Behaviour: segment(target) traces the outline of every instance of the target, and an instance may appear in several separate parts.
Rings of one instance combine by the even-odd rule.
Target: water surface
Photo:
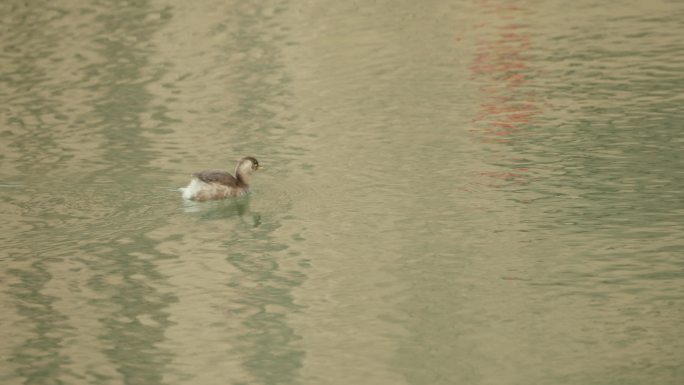
[[[80,2],[8,0],[0,4],[0,232],[2,240],[0,283],[0,382],[10,384],[680,384],[684,378],[684,157],[684,98],[684,5],[671,1],[615,3],[541,1],[318,1]],[[188,182],[189,173],[206,168],[232,169],[240,156],[255,155],[266,168],[254,177],[253,194],[245,199],[203,203],[183,202],[177,189]]]

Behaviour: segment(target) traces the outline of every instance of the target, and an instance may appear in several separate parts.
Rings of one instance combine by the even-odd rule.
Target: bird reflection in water
[[[199,202],[187,200],[183,200],[183,211],[187,213],[197,213],[202,220],[208,220],[229,219],[234,217],[238,217],[242,223],[254,227],[258,227],[261,223],[261,215],[250,210],[250,196],[240,198],[205,202]]]

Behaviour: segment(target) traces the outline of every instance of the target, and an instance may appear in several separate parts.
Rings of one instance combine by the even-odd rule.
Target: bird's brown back
[[[212,170],[207,170],[199,172],[192,174],[192,175],[202,181],[208,183],[216,183],[227,186],[232,187],[239,187],[240,185],[239,181],[229,173],[224,171]]]

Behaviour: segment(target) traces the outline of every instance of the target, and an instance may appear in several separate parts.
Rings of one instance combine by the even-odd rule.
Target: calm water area
[[[428,385],[437,384],[518,385],[675,385],[684,384],[684,1],[370,0],[32,1],[2,0],[0,10],[0,384],[135,385],[178,384]],[[253,177],[252,194],[246,198],[198,203],[183,200],[178,189],[189,182],[192,171],[234,168],[238,158],[254,155],[264,167]]]

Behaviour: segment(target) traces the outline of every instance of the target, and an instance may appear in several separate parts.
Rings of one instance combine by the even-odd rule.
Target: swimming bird
[[[188,186],[182,189],[184,199],[200,201],[219,199],[242,196],[248,193],[250,188],[250,179],[253,172],[259,169],[259,163],[256,158],[249,156],[241,159],[238,163],[235,170],[235,177],[228,172],[216,170],[206,170],[192,174],[192,179]]]

